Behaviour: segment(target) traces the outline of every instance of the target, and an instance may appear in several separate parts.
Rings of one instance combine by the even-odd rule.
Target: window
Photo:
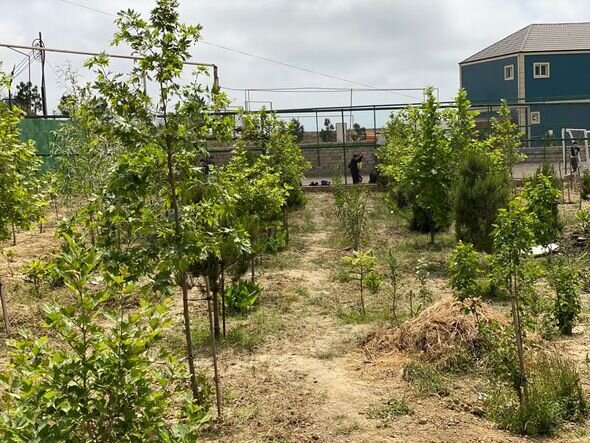
[[[514,78],[514,65],[507,65],[505,66],[504,67],[504,79],[507,80],[513,80]]]
[[[550,76],[550,64],[545,62],[546,63],[534,63],[534,78],[549,78]]]
[[[539,124],[541,123],[541,119],[540,112],[538,111],[532,111],[534,112],[530,112],[530,124]]]

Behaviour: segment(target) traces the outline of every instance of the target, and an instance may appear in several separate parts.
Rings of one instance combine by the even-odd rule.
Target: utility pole
[[[41,92],[42,98],[43,116],[47,118],[47,99],[46,95],[45,72],[45,51],[42,50],[40,55],[41,63]],[[39,31],[39,47],[44,49],[44,43],[42,39],[42,35]]]

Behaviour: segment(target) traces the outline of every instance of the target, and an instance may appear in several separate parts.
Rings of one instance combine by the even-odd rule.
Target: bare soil
[[[333,218],[331,194],[310,194],[307,207],[292,215],[291,245],[276,256],[266,257],[258,271],[258,280],[266,290],[258,307],[243,318],[228,318],[228,336],[239,331],[257,340],[246,345],[243,337],[220,344],[219,361],[224,402],[223,420],[213,420],[202,436],[203,442],[273,442],[277,443],[322,442],[455,442],[590,442],[589,422],[574,426],[566,425],[560,435],[549,439],[536,440],[515,435],[499,429],[482,415],[481,393],[485,388],[485,379],[472,374],[449,375],[450,394],[444,397],[419,395],[402,377],[402,367],[410,356],[394,353],[379,359],[369,359],[361,345],[368,335],[379,329],[392,327],[387,312],[388,302],[384,294],[367,295],[368,315],[364,321],[358,317],[358,291],[354,282],[341,282],[337,277],[339,260],[350,253]],[[376,200],[371,207],[371,237],[366,241],[379,258],[388,246],[399,248],[401,255],[409,262],[424,254],[433,265],[429,286],[437,299],[450,294],[443,271],[452,243],[451,237],[440,236],[437,247],[428,247],[428,237],[409,233],[394,215],[389,215]],[[19,269],[31,259],[47,255],[58,244],[53,235],[54,220],[50,220],[44,235],[37,232],[19,233],[16,246],[2,245],[7,250],[13,250],[12,261],[0,264],[0,276],[7,285],[9,306],[16,325],[36,329],[40,317],[40,308],[51,296],[39,300],[32,296],[30,283],[26,283]],[[578,361],[586,393],[590,394],[590,377],[588,354],[590,339],[590,317],[585,305],[585,314],[573,337],[557,340],[551,344]],[[370,417],[369,411],[383,406],[393,398],[403,398],[414,412],[385,421]],[[194,329],[203,328],[207,321],[204,306],[195,305],[193,322]],[[198,353],[197,362],[201,370],[211,373],[211,360],[205,347]],[[407,263],[404,290],[415,287],[412,271],[413,264]],[[181,319],[178,315],[177,339],[170,344],[182,348]],[[0,354],[5,352],[4,338],[0,324]]]

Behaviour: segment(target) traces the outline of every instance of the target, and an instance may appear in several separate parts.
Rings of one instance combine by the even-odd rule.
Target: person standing
[[[577,140],[574,140],[571,145],[570,148],[570,160],[571,170],[572,174],[576,174],[578,170],[579,164],[579,154],[580,148],[577,144]]]
[[[360,166],[362,162],[363,156],[359,156],[358,154],[354,154],[350,162],[349,163],[348,168],[350,169],[352,178],[353,180],[353,184],[357,184],[361,182],[362,182],[362,178],[360,174]]]

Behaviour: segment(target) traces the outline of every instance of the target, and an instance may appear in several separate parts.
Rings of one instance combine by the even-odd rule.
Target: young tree
[[[13,103],[18,107],[24,111],[27,115],[32,116],[37,115],[42,109],[42,100],[37,86],[32,84],[31,82],[20,82],[17,86],[17,91],[15,96],[13,99]]]
[[[324,119],[324,128],[320,130],[320,137],[323,142],[331,142],[336,141],[336,137],[335,128],[333,124],[331,122],[329,118]]]
[[[510,109],[506,100],[502,100],[500,108],[498,112],[498,117],[493,117],[491,121],[492,131],[489,141],[497,153],[496,159],[498,164],[504,168],[509,172],[511,179],[513,179],[513,166],[527,157],[518,150],[522,144],[521,139],[522,133],[519,129],[517,124],[513,122]]]
[[[7,442],[40,441],[103,442],[161,441],[176,442],[195,441],[198,426],[209,417],[207,410],[183,401],[182,385],[188,378],[175,356],[166,352],[160,344],[164,330],[172,323],[168,315],[169,300],[156,304],[143,300],[138,307],[130,311],[126,301],[135,286],[126,280],[124,267],[116,273],[104,271],[101,257],[92,249],[86,249],[66,235],[67,246],[50,267],[56,278],[62,279],[71,296],[69,305],[52,305],[47,307],[45,321],[50,335],[36,339],[26,338],[11,343],[12,350],[10,364],[0,379],[0,441]],[[106,283],[102,289],[91,288],[90,280],[101,273]]]
[[[526,201],[526,205],[532,218],[534,219],[534,225],[533,229],[536,240],[541,245],[546,246],[555,240],[562,230],[562,225],[559,219],[558,204],[561,197],[561,193],[551,178],[541,173],[537,173],[533,178],[526,182],[522,194]]]
[[[201,159],[206,157],[206,138],[212,135],[227,135],[233,124],[232,118],[220,118],[213,113],[227,104],[224,96],[203,88],[197,75],[193,82],[185,86],[180,85],[184,62],[189,59],[191,46],[199,39],[201,27],[184,25],[179,21],[178,0],[158,0],[147,21],[132,9],[118,14],[116,21],[118,29],[112,42],[116,45],[125,43],[140,57],[127,78],[109,73],[109,59],[104,55],[94,57],[86,64],[95,70],[96,80],[93,85],[95,96],[87,105],[88,112],[94,112],[99,131],[111,142],[120,144],[122,151],[107,181],[102,197],[103,210],[94,214],[99,234],[98,245],[108,250],[111,263],[125,263],[129,268],[129,279],[139,280],[148,275],[158,287],[166,288],[173,283],[181,289],[186,349],[192,391],[195,399],[200,399],[194,361],[190,321],[188,272],[191,264],[202,260],[210,254],[219,254],[220,243],[218,235],[229,207],[236,197],[216,188],[199,166]],[[154,83],[155,98],[147,94],[144,88],[144,78]],[[239,232],[230,230],[226,233],[238,244],[245,241]]]
[[[525,406],[528,399],[528,393],[520,316],[520,289],[525,283],[525,270],[523,264],[535,242],[534,221],[524,202],[521,197],[517,197],[511,201],[506,209],[501,209],[497,219],[497,226],[494,232],[494,271],[499,284],[505,288],[510,297],[513,323],[520,370],[520,380],[518,393],[521,403]]]
[[[33,221],[37,221],[42,215],[43,202],[37,175],[41,164],[40,158],[36,156],[34,141],[21,142],[19,125],[23,112],[15,106],[11,107],[6,103],[0,101],[0,240],[7,240],[12,232],[13,244],[16,244],[15,228],[28,229]],[[0,71],[0,84],[8,86],[8,79]]]
[[[295,137],[295,141],[296,143],[300,143],[303,139],[304,135],[304,127],[301,123],[298,118],[292,118],[289,123],[291,130],[292,133]]]
[[[499,209],[505,207],[510,199],[511,189],[508,173],[502,168],[496,168],[492,156],[483,147],[465,153],[459,167],[457,180],[454,191],[455,229],[457,240],[472,244],[479,251],[492,252],[493,242],[493,229]]]
[[[392,176],[395,184],[403,189],[411,189],[414,204],[413,209],[415,216],[424,216],[433,242],[435,233],[438,229],[448,227],[452,220],[452,208],[453,156],[449,142],[441,125],[441,114],[432,87],[426,90],[426,100],[417,108],[409,109],[407,113],[408,121],[398,120],[392,123],[392,128],[402,126],[404,132],[400,136],[392,138],[387,142],[395,144],[391,148],[392,153],[398,153],[394,158],[390,157],[395,163],[384,168],[386,174]],[[400,147],[399,141],[408,144]]]
[[[368,280],[374,280],[373,275],[375,275],[375,270],[377,263],[376,259],[371,251],[363,252],[359,251],[355,251],[353,256],[349,257],[345,257],[342,261],[343,265],[347,268],[349,273],[354,277],[352,278],[359,282],[360,296],[360,302],[361,312],[364,317],[366,314],[364,294],[364,289],[367,285]]]

